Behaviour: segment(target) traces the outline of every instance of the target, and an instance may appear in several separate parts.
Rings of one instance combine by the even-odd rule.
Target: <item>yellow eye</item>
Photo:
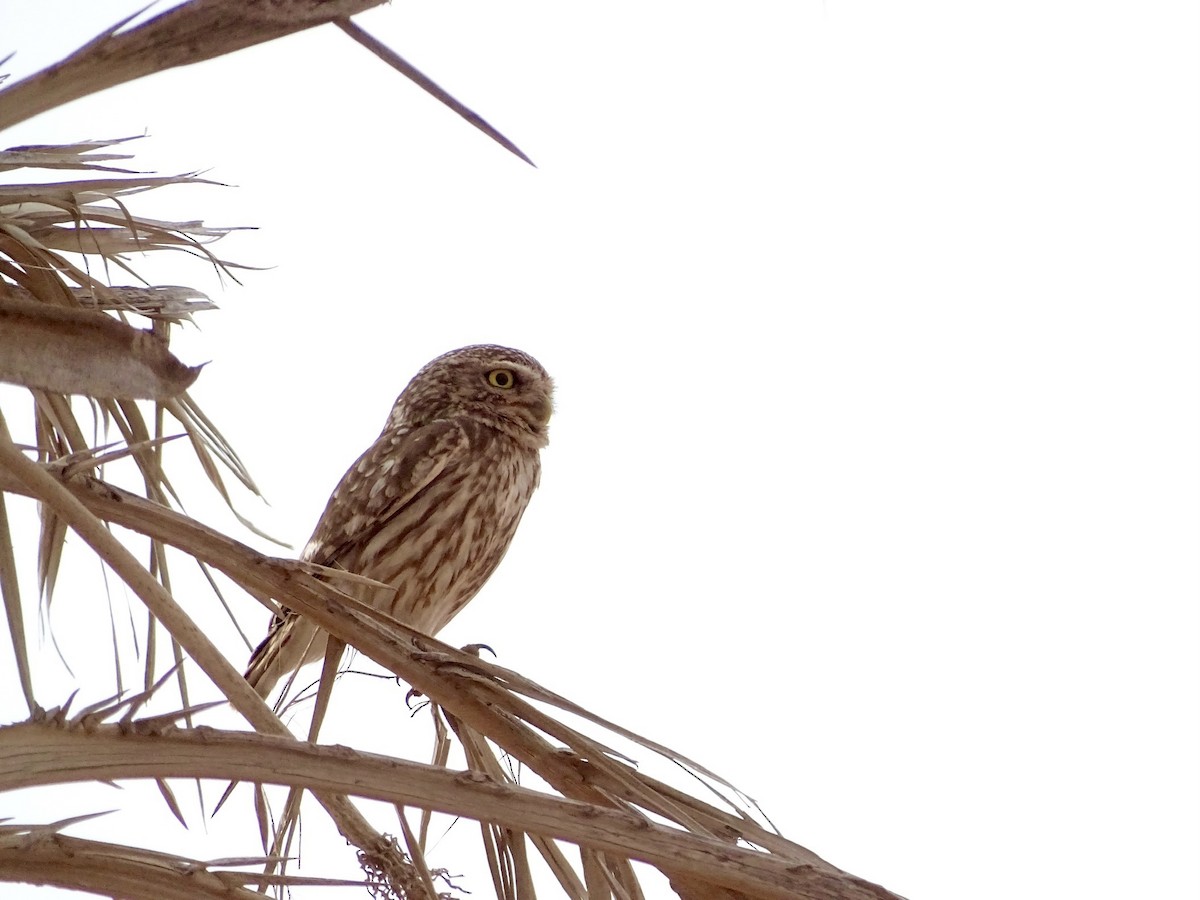
[[[488,383],[494,387],[504,390],[508,390],[514,387],[516,379],[514,374],[511,370],[505,369],[497,369],[489,372],[487,376]]]

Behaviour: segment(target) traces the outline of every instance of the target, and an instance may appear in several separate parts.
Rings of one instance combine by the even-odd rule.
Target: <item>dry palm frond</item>
[[[25,635],[24,619],[6,501],[0,492],[0,595],[3,599],[18,676],[27,707],[32,713],[35,703]]]
[[[392,67],[403,74],[444,105],[456,112],[465,120],[525,162],[533,165],[532,160],[512,142],[479,115],[452,96],[443,88],[398,54],[359,27],[348,18],[339,18],[335,23],[346,33]]]
[[[166,503],[176,497],[162,467],[161,444],[167,437],[161,409],[174,409],[210,477],[228,498],[213,458],[219,459],[253,491],[253,482],[216,429],[196,426],[204,419],[184,392],[200,371],[183,363],[167,350],[171,325],[186,321],[192,312],[211,306],[200,291],[177,287],[110,286],[91,272],[130,269],[128,253],[172,249],[195,254],[227,274],[230,265],[213,255],[205,245],[229,232],[193,221],[172,223],[137,215],[126,205],[129,197],[166,186],[202,182],[194,176],[149,176],[104,164],[129,157],[112,149],[130,138],[21,148],[0,154],[0,169],[97,169],[126,172],[130,177],[0,184],[0,379],[28,387],[33,403],[35,446],[40,459],[52,465],[101,465],[115,456],[94,447],[109,429],[117,429],[126,444],[116,455],[128,454],[139,469],[147,496]],[[43,505],[38,549],[38,580],[47,604],[51,602],[68,529],[52,508]],[[0,579],[15,660],[28,705],[34,698],[15,561]],[[169,582],[162,546],[150,547],[156,577]],[[157,402],[152,433],[141,408],[131,398],[148,398]],[[6,519],[0,522],[0,549],[10,544]],[[136,329],[128,319],[137,315],[150,322],[149,330]],[[153,681],[153,652],[147,654],[145,681]],[[144,644],[152,651],[156,629],[150,622]],[[71,401],[71,393],[93,397],[85,407]],[[187,694],[179,671],[181,697]]]
[[[218,900],[261,900],[262,894],[245,885],[316,886],[344,886],[356,883],[343,880],[291,877],[273,879],[253,873],[236,871],[229,867],[259,865],[260,859],[201,861],[130,846],[71,837],[60,833],[68,826],[95,816],[83,816],[64,821],[42,825],[0,823],[0,880],[22,881],[140,900],[198,900],[203,897]]]
[[[199,375],[200,367],[188,367],[167,351],[165,345],[152,335],[94,311],[56,307],[33,301],[0,298],[0,380],[42,390],[65,394],[79,393],[126,398],[165,400],[185,390]]]
[[[163,777],[236,777],[250,781],[273,781],[432,809],[455,815],[476,817],[515,836],[532,833],[578,844],[606,857],[605,866],[620,868],[633,858],[693,878],[758,897],[789,898],[809,896],[890,899],[888,892],[841,872],[792,844],[793,853],[764,854],[728,842],[653,823],[635,812],[607,805],[557,797],[529,789],[407,761],[267,735],[207,729],[204,733],[164,727],[162,720],[82,727],[51,714],[34,721],[0,728],[0,790],[79,780],[117,781],[153,771]]]
[[[170,778],[215,778],[310,792],[358,853],[367,888],[377,897],[433,899],[445,874],[427,865],[425,851],[432,812],[477,820],[498,898],[521,900],[535,895],[535,850],[568,898],[641,900],[635,860],[659,868],[685,900],[752,898],[893,898],[778,835],[730,785],[682,755],[621,728],[519,675],[409,629],[338,590],[349,575],[268,557],[183,515],[164,465],[163,445],[181,430],[215,491],[233,508],[226,476],[256,492],[254,482],[220,431],[185,392],[195,372],[169,354],[170,328],[212,304],[192,288],[109,285],[113,271],[132,276],[131,253],[181,249],[232,278],[232,265],[212,253],[209,246],[231,229],[140,216],[130,199],[148,190],[204,181],[194,175],[150,176],[125,167],[122,139],[16,147],[0,153],[0,173],[29,168],[102,172],[105,176],[0,186],[0,376],[27,386],[33,402],[35,459],[14,443],[0,413],[0,586],[30,720],[0,729],[0,790],[84,781],[153,780],[174,817],[185,821]],[[146,608],[144,691],[102,700],[76,712],[40,709],[30,670],[5,492],[33,497],[41,508],[38,575],[48,605],[69,531],[78,536]],[[348,17],[380,0],[192,0],[134,27],[122,21],[60,63],[0,91],[0,128],[96,90],[169,68],[210,58],[331,21],[523,159],[519,150],[438,86],[350,23]],[[296,801],[288,800],[274,836],[265,793],[255,794],[266,854],[250,859],[205,863],[144,848],[83,840],[60,833],[79,819],[41,825],[0,825],[0,880],[23,880],[131,897],[243,897],[310,884],[345,884],[280,874]],[[166,549],[170,545],[274,609],[286,604],[332,634],[308,742],[297,740],[172,595]],[[315,743],[322,711],[330,699],[342,643],[355,647],[428,698],[436,738],[432,766]],[[211,704],[190,704],[183,675],[187,659],[199,668],[253,732],[196,727]],[[704,799],[652,778],[610,745],[614,736],[670,760],[706,786]],[[351,797],[392,803],[398,818],[399,839],[370,823]],[[104,465],[126,456],[137,466],[140,494],[101,481]],[[178,684],[181,708],[160,715],[139,715],[167,683]],[[149,557],[140,562],[113,531],[114,524],[149,539]],[[155,635],[160,627],[170,636],[173,663],[165,676],[157,670]],[[466,773],[446,768],[455,741],[468,761]],[[513,766],[536,777],[544,790],[521,785]],[[407,811],[420,810],[420,828],[410,827]],[[258,874],[232,871],[243,865],[263,866]],[[608,733],[603,740],[584,732],[583,726]]]
[[[114,141],[86,141],[63,145],[28,145],[0,151],[0,172],[23,167],[50,169],[77,169],[114,172],[133,173],[129,169],[104,165],[103,163],[131,158],[130,154],[97,152],[136,138],[128,138]]]
[[[500,145],[532,166],[532,162],[514,143],[428,77],[351,21],[349,17],[380,4],[383,0],[257,0],[192,0],[138,25],[125,29],[141,12],[119,22],[62,61],[0,91],[0,131],[47,110],[95,92],[160,71],[213,58],[323,24],[334,24]],[[46,148],[14,148],[10,153],[35,153]],[[0,157],[0,170],[6,162]]]
[[[99,292],[94,288],[69,287],[70,292],[79,305],[85,308],[112,311],[123,311],[174,324],[190,321],[193,313],[218,309],[216,305],[202,292],[190,287],[169,285],[149,286],[116,285],[103,287]],[[14,284],[7,286],[8,294],[16,299],[31,301],[36,298],[24,288]]]
[[[347,793],[474,818],[486,824],[497,860],[498,881],[521,892],[525,835],[573,841],[583,847],[584,874],[559,877],[564,884],[605,882],[634,897],[638,886],[627,860],[638,859],[659,867],[688,896],[706,896],[697,885],[717,886],[753,897],[892,897],[885,890],[850,876],[758,823],[745,809],[721,807],[660,784],[580,732],[534,707],[527,698],[604,722],[527,679],[408,629],[287,561],[274,561],[175,512],[90,479],[61,483],[29,461],[12,464],[13,480],[2,474],[12,454],[0,446],[0,488],[31,492],[55,507],[133,588],[261,735],[159,732],[143,746],[158,777],[215,777],[284,783],[313,790],[329,810]],[[434,767],[295,741],[152,578],[123,555],[98,520],[110,521],[184,549],[218,569],[256,596],[271,595],[305,614],[417,688],[439,706],[468,748],[471,779]],[[73,760],[68,768],[51,761],[42,776],[27,766],[0,776],[0,788],[62,777],[63,768],[76,773],[106,734],[112,742],[131,741],[125,751],[101,751],[87,776],[107,779],[143,769],[118,769],[143,750],[134,722],[110,731],[93,726],[81,740],[77,728],[50,729],[42,722],[0,731],[0,767],[8,755],[4,741],[13,741],[13,755]],[[536,773],[561,799],[517,786],[486,747],[485,740]],[[661,746],[621,731],[626,736],[695,770],[694,764]],[[203,755],[170,749],[192,740],[202,741]]]
[[[207,60],[360,12],[377,5],[383,0],[295,0],[291,2],[246,2],[242,0],[194,0],[163,13],[137,26],[125,29],[141,12],[122,20],[57,64],[18,82],[0,92],[0,131],[44,111],[98,91],[164,70]]]
[[[223,481],[222,467],[254,493],[257,488],[234,451],[185,391],[200,371],[181,362],[168,349],[171,326],[188,320],[192,313],[212,306],[201,292],[186,287],[109,286],[92,272],[118,269],[133,274],[128,254],[176,249],[199,257],[226,275],[232,265],[212,254],[207,245],[231,231],[194,221],[169,222],[136,214],[127,204],[132,196],[171,185],[209,183],[193,175],[151,176],[124,169],[128,177],[0,184],[0,380],[25,385],[33,398],[34,430],[38,458],[50,464],[99,465],[114,457],[95,447],[114,429],[140,473],[146,496],[166,504],[179,501],[162,465],[161,443],[173,435],[163,412],[168,412],[188,438],[204,473],[231,507],[234,503]],[[0,156],[0,167],[9,172],[22,168],[113,169],[105,164],[129,157],[112,149],[130,138],[17,148]],[[47,604],[51,603],[67,528],[50,507],[42,507],[38,577]],[[15,579],[1,579],[19,672],[29,669],[22,626],[12,618],[20,603]],[[143,641],[147,649],[145,682],[153,682],[155,627],[150,621]],[[162,546],[151,543],[150,551],[155,577],[170,583]],[[150,418],[133,399],[152,399],[156,404]],[[129,321],[138,315],[151,324],[148,330],[136,328]],[[72,393],[93,398],[85,407],[71,401]],[[187,692],[179,670],[181,698]]]

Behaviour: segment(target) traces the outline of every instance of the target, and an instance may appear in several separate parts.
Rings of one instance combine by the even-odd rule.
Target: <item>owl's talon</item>
[[[480,658],[482,650],[487,650],[493,657],[497,657],[497,653],[490,645],[482,643],[472,643],[460,647],[461,651]]]
[[[414,709],[412,702],[415,699],[426,697],[421,691],[415,688],[410,688],[405,697],[405,706],[411,710]],[[424,700],[424,703],[428,703],[428,700]]]

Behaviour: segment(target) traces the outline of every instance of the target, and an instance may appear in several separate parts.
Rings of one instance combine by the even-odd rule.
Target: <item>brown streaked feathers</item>
[[[445,353],[422,368],[399,396],[378,439],[347,471],[333,493],[301,557],[307,561],[360,574],[390,586],[387,590],[355,585],[358,597],[420,631],[434,635],[472,599],[495,569],[507,549],[540,477],[540,449],[547,444],[547,425],[552,409],[552,381],[540,364],[527,354],[503,346],[477,345]],[[294,612],[286,610],[272,622],[268,635],[251,656],[245,677],[264,698],[278,681],[306,663],[324,657],[326,635]]]

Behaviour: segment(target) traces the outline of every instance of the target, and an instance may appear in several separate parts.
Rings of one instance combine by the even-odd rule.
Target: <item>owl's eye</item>
[[[506,369],[496,369],[489,372],[487,376],[488,383],[494,387],[504,390],[508,390],[514,387],[516,380],[513,371]]]

